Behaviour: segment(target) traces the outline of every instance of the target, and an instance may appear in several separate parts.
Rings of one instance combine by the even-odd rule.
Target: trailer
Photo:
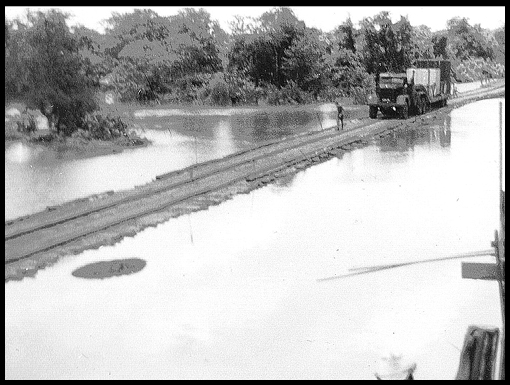
[[[416,67],[407,69],[407,77],[409,82],[414,82],[414,85],[421,85],[425,87],[427,94],[427,103],[430,105],[437,105],[441,107],[447,105],[447,101],[451,93],[451,62],[446,60],[434,59],[430,59],[426,60],[417,60]]]

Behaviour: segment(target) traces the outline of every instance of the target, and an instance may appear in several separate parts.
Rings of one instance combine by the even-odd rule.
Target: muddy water
[[[319,130],[323,127],[330,127],[335,124],[333,106],[328,104],[306,109],[287,109],[282,111],[272,110],[267,112],[247,110],[232,114],[227,111],[217,115],[214,110],[188,113],[181,111],[168,116],[140,118],[136,120],[139,133],[153,141],[153,145],[145,148],[134,149],[115,154],[83,159],[68,159],[57,153],[29,147],[20,142],[13,143],[5,149],[5,220],[11,219],[43,210],[48,206],[57,205],[64,202],[111,190],[117,191],[130,188],[150,182],[158,175],[233,153],[267,140],[276,139],[302,132]]]
[[[356,267],[431,259],[488,248],[498,223],[498,99],[481,101],[455,110],[442,124],[415,131],[401,132],[298,173],[294,177],[235,198],[206,210],[171,220],[112,246],[67,257],[29,279],[5,284],[5,379],[38,378],[45,379],[373,379],[381,356],[395,353],[417,363],[415,379],[454,379],[464,336],[469,324],[501,326],[496,282],[461,279],[461,259],[427,263],[325,281],[320,279],[341,275]],[[147,261],[139,273],[99,280],[74,278],[72,271],[94,262],[138,258]],[[468,261],[491,261],[490,257],[477,257]]]

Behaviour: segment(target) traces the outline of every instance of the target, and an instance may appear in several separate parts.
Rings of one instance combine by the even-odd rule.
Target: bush
[[[208,96],[209,103],[213,105],[225,106],[231,103],[229,88],[223,77],[221,73],[217,73],[213,78],[209,84],[210,89],[210,93]]]
[[[17,131],[22,133],[25,134],[30,134],[34,133],[37,129],[37,126],[36,121],[34,115],[33,115],[27,111],[24,111],[21,115],[20,119],[16,122],[17,127]]]
[[[339,89],[339,88],[331,86],[329,86],[320,90],[319,94],[318,96],[320,100],[327,101],[334,101],[338,99],[338,98],[345,97],[346,95],[344,91]]]
[[[353,87],[350,92],[350,95],[353,99],[354,104],[363,105],[367,104],[368,100],[367,95],[368,95],[367,90],[361,87]]]
[[[295,82],[289,81],[285,86],[279,89],[273,85],[268,85],[267,89],[265,93],[267,103],[271,105],[301,104],[308,103],[312,103],[316,101],[314,95],[301,89]]]
[[[241,89],[241,99],[244,103],[249,104],[253,104],[257,105],[260,98],[262,97],[263,93],[260,87],[256,87],[252,84],[250,84],[246,87]]]
[[[78,130],[76,134],[77,136],[81,136],[89,139],[108,140],[119,138],[123,136],[128,136],[127,131],[127,124],[119,117],[103,116],[99,114],[88,115],[85,120],[84,125],[82,130]]]

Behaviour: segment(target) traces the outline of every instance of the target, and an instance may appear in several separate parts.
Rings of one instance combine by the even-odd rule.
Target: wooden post
[[[316,115],[318,120],[320,124],[321,130],[322,132],[323,128],[322,123],[318,113],[316,111]]]
[[[503,152],[502,148],[503,144],[502,131],[503,131],[502,124],[502,102],[499,102],[499,140],[500,138],[499,145],[500,145],[499,152],[499,163],[500,167],[499,178],[499,191],[503,191],[502,178],[503,170],[502,172],[503,165],[502,156]]]
[[[505,194],[503,188],[503,135],[502,112],[503,109],[502,102],[499,102],[499,132],[500,146],[499,157],[500,171],[499,176],[500,206],[500,228],[499,237],[495,240],[497,244],[496,253],[497,262],[499,273],[502,277],[498,281],[499,286],[502,316],[502,347],[500,373],[500,380],[505,380],[505,297],[505,252],[504,248],[505,242]]]

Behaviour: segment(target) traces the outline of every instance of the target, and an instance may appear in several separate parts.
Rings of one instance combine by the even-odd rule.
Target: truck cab
[[[407,118],[411,104],[412,106],[414,88],[413,85],[408,83],[408,78],[406,73],[381,73],[376,81],[376,94],[369,97],[369,114],[370,118],[375,118],[379,109],[384,116],[399,114],[402,118]]]

